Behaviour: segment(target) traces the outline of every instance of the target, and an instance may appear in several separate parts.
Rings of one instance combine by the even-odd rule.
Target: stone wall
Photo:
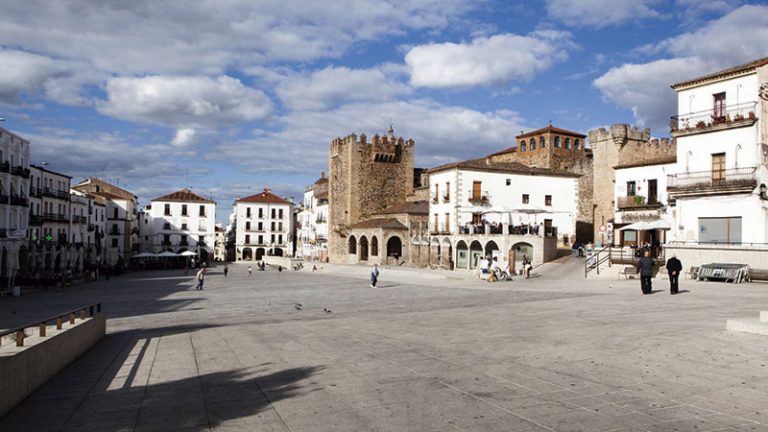
[[[413,194],[414,174],[414,141],[395,137],[391,129],[386,136],[373,135],[370,144],[363,133],[359,138],[353,134],[343,138],[334,139],[330,144],[329,167],[329,233],[328,238],[330,262],[347,262],[346,245],[347,227],[363,220],[394,203],[404,201]]]
[[[614,167],[618,165],[629,165],[668,159],[676,154],[676,145],[673,139],[650,139],[650,129],[640,129],[624,124],[615,124],[608,129],[602,128],[590,130],[588,136],[593,155],[593,172],[592,205],[594,209],[594,223],[593,230],[595,242],[605,242],[607,238],[601,238],[599,229],[601,225],[605,225],[614,218],[614,202],[615,174]]]

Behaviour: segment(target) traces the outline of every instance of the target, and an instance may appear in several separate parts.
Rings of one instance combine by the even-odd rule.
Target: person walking
[[[652,281],[651,281],[653,270],[654,263],[652,258],[650,256],[650,251],[645,250],[643,255],[640,259],[637,265],[637,269],[640,275],[641,283],[641,289],[643,294],[652,294]]]
[[[670,281],[670,294],[673,295],[677,294],[679,289],[679,275],[682,268],[682,264],[680,260],[673,254],[666,264],[666,269],[667,269]]]
[[[201,267],[199,271],[197,273],[196,278],[198,282],[196,289],[197,290],[203,290],[203,287],[206,269],[205,267]]]
[[[523,255],[522,265],[523,269],[522,269],[525,276],[525,279],[529,279],[532,267],[532,265],[530,259],[526,256],[528,255]]]
[[[371,288],[375,288],[376,286],[379,274],[379,270],[377,264],[374,264],[371,272],[370,279],[370,286]]]
[[[226,278],[228,275],[229,270],[228,265],[225,265],[224,269],[223,270],[224,277]]]
[[[250,277],[252,274],[252,267],[250,264],[248,267],[248,273]]]

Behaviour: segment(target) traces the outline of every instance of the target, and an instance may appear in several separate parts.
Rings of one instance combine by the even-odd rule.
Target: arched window
[[[378,241],[377,237],[373,236],[371,240],[371,251],[370,255],[373,256],[378,256]]]
[[[355,236],[350,236],[348,240],[348,254],[357,254],[357,242]]]
[[[529,142],[529,150],[535,150],[536,148],[536,142],[534,138],[531,138]]]
[[[526,150],[526,144],[525,140],[524,140],[520,142],[520,150],[523,152],[527,151]]]
[[[564,141],[564,148],[566,149],[570,149],[571,147],[571,141],[569,137],[566,137]]]
[[[559,136],[556,136],[554,140],[554,147],[557,148],[561,147],[560,138]]]
[[[574,140],[574,149],[580,149],[580,141],[578,138]]]
[[[539,146],[540,148],[544,148],[546,147],[546,143],[544,135],[539,138]]]

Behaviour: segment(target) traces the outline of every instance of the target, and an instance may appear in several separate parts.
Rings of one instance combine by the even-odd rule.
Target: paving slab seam
[[[132,338],[128,337],[122,349],[118,350],[109,363],[107,367],[105,367],[99,376],[95,379],[93,383],[85,393],[77,404],[72,410],[65,420],[64,420],[59,429],[61,429],[71,420],[74,415],[80,408],[91,393],[107,372],[115,363],[120,356],[129,346]]]
[[[552,432],[557,432],[556,430],[535,421],[535,420],[527,418],[506,408],[493,403],[470,392],[464,390],[456,386],[438,379],[433,378],[418,371],[385,358],[373,352],[363,349],[362,352],[373,357],[391,364],[405,370],[407,370],[428,380],[442,385],[452,390],[481,402],[487,405],[505,412],[513,416],[545,429]],[[317,336],[322,338],[322,336],[317,333],[312,331]]]
[[[147,373],[146,383],[144,383],[144,389],[142,393],[142,397],[141,402],[137,411],[136,418],[132,429],[134,432],[137,428],[141,417],[141,412],[144,406],[144,402],[148,389],[150,380],[152,375],[152,371],[154,367],[157,356],[157,353],[162,342],[164,334],[160,333],[162,334],[158,338],[158,343],[156,344],[150,365],[149,371]]]
[[[197,357],[197,351],[192,337],[192,333],[189,334],[189,339],[193,354],[193,358],[195,362],[195,366],[198,384],[199,384],[205,410],[206,414],[206,418],[208,422],[208,429],[211,430],[212,429],[210,416],[208,402],[206,398],[201,379],[200,374],[200,370]]]

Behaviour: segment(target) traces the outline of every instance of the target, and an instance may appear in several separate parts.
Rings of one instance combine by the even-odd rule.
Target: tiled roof
[[[768,64],[768,57],[766,57],[726,69],[706,75],[681,82],[671,85],[673,89],[690,85],[705,81],[712,80],[719,78],[723,78],[733,74],[737,74],[749,71]]]
[[[396,203],[376,213],[377,215],[396,214],[429,214],[429,203],[426,201],[417,201],[409,202],[404,202]]]
[[[153,202],[158,201],[185,202],[214,203],[214,201],[204,198],[194,193],[187,188],[150,200]]]
[[[286,204],[290,205],[290,202],[287,201],[272,193],[268,190],[264,190],[263,192],[243,198],[240,198],[235,201],[235,203],[254,203],[277,204]]]
[[[650,160],[642,162],[638,162],[628,163],[617,165],[612,168],[617,169],[631,168],[643,166],[650,166],[668,164],[676,163],[677,160],[676,155],[672,155],[672,156]]]
[[[377,228],[394,229],[398,229],[407,230],[407,227],[394,218],[372,218],[374,219],[369,219],[350,226],[351,229],[364,229]]]
[[[463,169],[496,172],[500,172],[514,174],[536,174],[566,177],[579,177],[580,175],[569,172],[543,168],[530,167],[518,162],[491,162],[486,158],[481,158],[442,165],[428,170],[429,173],[434,173],[452,169]]]
[[[516,139],[537,135],[548,132],[550,132],[579,137],[586,138],[586,135],[576,132],[552,126],[550,123],[548,126],[530,132],[519,134],[521,135],[516,136]]]

